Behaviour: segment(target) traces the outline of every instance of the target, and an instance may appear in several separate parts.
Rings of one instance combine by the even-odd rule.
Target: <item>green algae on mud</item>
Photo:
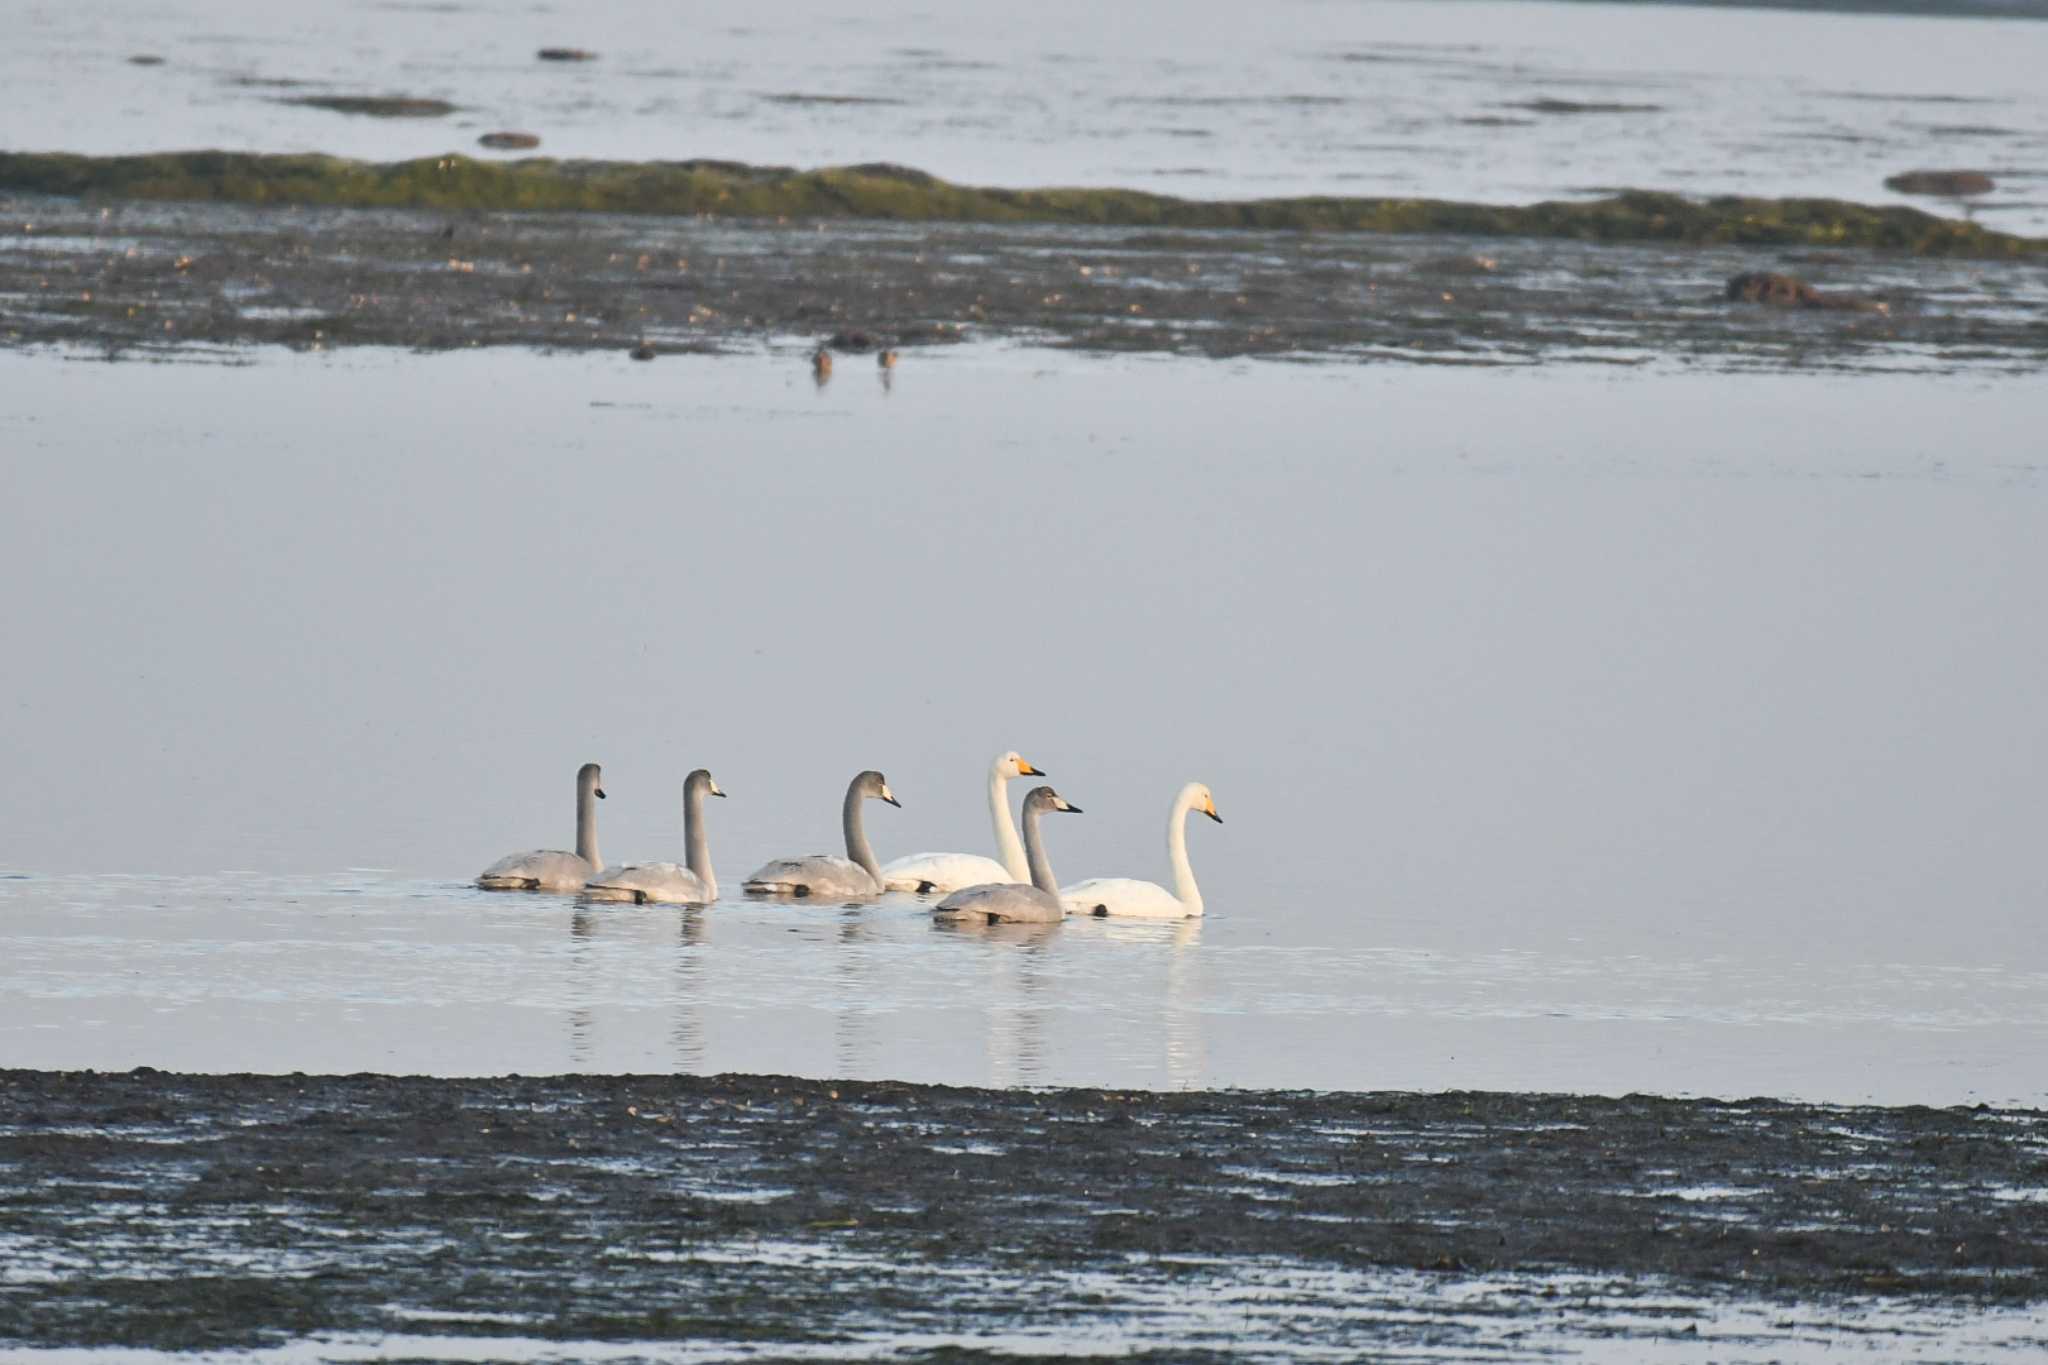
[[[1424,199],[1315,196],[1242,201],[1204,201],[1109,188],[1000,189],[956,185],[908,168],[878,164],[804,171],[709,160],[646,163],[533,159],[490,163],[455,154],[393,163],[372,163],[328,156],[199,151],[104,157],[62,153],[0,152],[0,189],[62,196],[436,210],[593,212],[786,219],[862,218],[903,221],[1082,224],[1111,227],[1307,230],[1880,249],[1927,255],[1995,259],[2048,256],[2048,240],[2022,237],[1906,207],[1879,207],[1826,199],[1721,197],[1699,200],[1666,192],[1626,191],[1592,201],[1503,206]]]

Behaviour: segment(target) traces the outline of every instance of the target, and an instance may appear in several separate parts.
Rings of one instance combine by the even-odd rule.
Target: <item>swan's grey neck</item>
[[[1189,784],[1177,796],[1170,812],[1168,834],[1169,858],[1174,880],[1174,893],[1189,915],[1201,915],[1205,909],[1188,857],[1186,838],[1187,817],[1192,812],[1197,798],[1195,784]]]
[[[595,807],[595,784],[579,776],[576,821],[576,855],[601,872],[603,865],[598,848]]]
[[[865,834],[862,813],[864,798],[861,781],[857,778],[848,790],[843,810],[843,831],[848,858],[863,867],[879,885],[883,883],[883,875]]]
[[[1058,896],[1058,884],[1054,877],[1044,845],[1040,824],[1045,806],[1027,799],[1023,812],[1024,841],[1031,884],[1040,890]]]
[[[701,880],[708,895],[716,897],[715,876],[708,852],[708,837],[703,817],[703,804],[709,782],[693,779],[686,783],[684,815],[684,830],[687,866]]]
[[[1005,770],[1008,759],[999,757],[991,766],[988,787],[989,808],[999,859],[1014,882],[1029,879],[1028,864],[1007,799],[1008,774]]]

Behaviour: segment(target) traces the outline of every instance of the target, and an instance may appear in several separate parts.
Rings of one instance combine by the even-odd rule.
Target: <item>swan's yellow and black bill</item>
[[[1222,817],[1213,808],[1203,811],[1209,818],[1218,823],[1223,823]]]
[[[1021,774],[1027,776],[1041,776],[1048,775],[1044,770],[1036,767],[1027,761],[1020,760],[1018,766]]]

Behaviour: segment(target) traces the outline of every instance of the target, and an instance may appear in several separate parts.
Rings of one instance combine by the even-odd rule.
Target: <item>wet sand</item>
[[[1674,359],[1739,368],[2037,369],[2048,356],[2048,265],[1802,248],[1257,230],[1167,231],[1079,226],[744,220],[124,203],[0,196],[0,345],[89,345],[112,357],[199,345],[392,346],[431,350],[488,346],[710,352],[848,340],[907,348],[965,340],[1013,341],[1094,351],[1209,356],[1376,358],[1483,364]],[[1857,307],[1787,309],[1726,298],[1727,280],[1754,269],[1788,272]]]
[[[1060,1308],[1110,1323],[1131,1312],[1130,1277],[1257,1272],[1279,1300],[1328,1275],[1416,1275],[1417,1295],[1460,1284],[1501,1294],[1461,1310],[1508,1334],[1564,1311],[1559,1277],[1624,1277],[1683,1306],[1609,1326],[1618,1336],[1683,1337],[1748,1304],[1780,1317],[1795,1304],[1841,1314],[2021,1310],[2048,1298],[2048,1138],[2039,1112],[1490,1094],[977,1090],[757,1076],[493,1078],[180,1076],[141,1069],[126,1074],[0,1072],[0,1339],[46,1346],[119,1344],[169,1349],[266,1345],[312,1334],[404,1331],[505,1337],[827,1345],[867,1333],[973,1332],[1030,1318],[1042,1277],[1103,1275],[1103,1293]]]

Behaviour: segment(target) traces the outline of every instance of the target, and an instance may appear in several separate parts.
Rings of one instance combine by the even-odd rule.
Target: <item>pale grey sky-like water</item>
[[[0,356],[5,718],[1,746],[0,900],[0,1064],[401,1070],[737,1069],[1039,1083],[1489,1086],[2036,1102],[2048,1005],[2038,828],[2048,650],[2042,465],[2016,438],[2041,411],[2038,378],[1755,376],[1118,361],[970,348],[907,359],[892,390],[854,363],[819,391],[798,357],[259,356],[254,364],[108,364],[49,355]],[[464,881],[501,852],[568,841],[575,765],[604,762],[603,848],[611,860],[676,856],[681,776],[707,764],[733,796],[712,811],[712,851],[729,889],[764,857],[832,846],[840,790],[858,767],[884,768],[905,805],[869,817],[880,854],[988,845],[980,774],[1001,748],[1020,748],[1087,812],[1050,830],[1059,874],[1164,876],[1163,809],[1178,782],[1207,780],[1228,823],[1190,832],[1211,918],[1193,931],[1072,924],[1026,944],[938,936],[908,899],[863,910],[574,912],[566,901],[475,894]]]
[[[404,3],[356,0],[314,9],[233,0],[202,8],[116,0],[88,5],[29,4],[0,50],[0,138],[10,150],[141,152],[201,147],[397,158],[475,150],[480,133],[511,128],[541,135],[540,155],[638,159],[721,158],[803,166],[888,161],[983,185],[1124,185],[1202,198],[1331,193],[1524,202],[1621,187],[1906,203],[1882,186],[1887,175],[1923,167],[1991,170],[2001,187],[1986,199],[1988,222],[2022,233],[2048,232],[2048,25],[2037,21],[1495,0],[1287,0],[1252,11],[1212,0],[931,6],[912,0],[775,5]],[[447,119],[370,119],[280,103],[294,96],[367,93],[438,97],[460,106]],[[537,63],[540,46],[593,48],[595,63]],[[162,56],[161,66],[129,66],[133,54]]]

